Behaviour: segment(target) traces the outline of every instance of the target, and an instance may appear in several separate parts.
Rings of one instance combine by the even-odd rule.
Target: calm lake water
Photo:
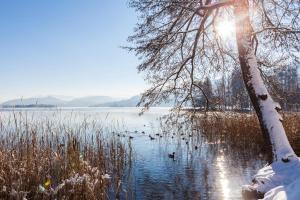
[[[216,200],[221,199],[228,200],[241,199],[241,186],[250,182],[251,178],[264,163],[263,161],[259,160],[259,156],[246,156],[238,152],[230,151],[230,148],[223,144],[218,144],[207,142],[205,138],[201,134],[201,130],[195,130],[191,127],[176,123],[171,126],[161,122],[160,118],[169,113],[169,108],[153,108],[148,112],[139,117],[139,108],[74,108],[52,109],[38,109],[23,109],[14,111],[25,113],[33,119],[37,120],[42,120],[51,118],[60,123],[68,123],[75,127],[85,119],[90,119],[95,120],[95,123],[102,123],[108,135],[113,132],[123,138],[124,143],[131,149],[132,160],[125,172],[122,185],[121,199],[209,199]],[[0,112],[2,119],[13,112],[9,109],[2,109]],[[168,155],[175,151],[174,159],[168,157]],[[130,135],[134,139],[129,139]]]

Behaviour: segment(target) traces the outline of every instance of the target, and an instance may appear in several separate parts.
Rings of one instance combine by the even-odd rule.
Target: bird
[[[118,137],[120,137],[120,134],[117,134]]]
[[[168,154],[168,157],[174,159],[175,157],[175,152],[171,153],[173,154]]]
[[[188,141],[186,143],[188,146]]]
[[[159,136],[161,134],[157,133],[156,132],[156,136]]]
[[[150,135],[149,136],[150,140],[155,140],[155,138]]]
[[[195,150],[199,149],[198,148],[198,146],[195,146]]]
[[[129,139],[133,139],[134,137],[133,136],[129,136]]]
[[[145,134],[145,132],[143,131],[140,133]]]

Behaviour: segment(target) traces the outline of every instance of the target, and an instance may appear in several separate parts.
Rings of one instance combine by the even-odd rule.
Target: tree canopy
[[[175,95],[177,108],[188,103],[195,106],[194,95],[197,91],[204,94],[204,89],[198,83],[208,77],[215,77],[226,71],[230,71],[239,64],[236,40],[234,20],[242,20],[243,16],[237,19],[234,13],[235,1],[231,0],[218,1],[210,0],[131,0],[130,4],[139,14],[139,21],[136,26],[134,35],[129,37],[132,46],[128,48],[136,53],[141,60],[138,70],[146,73],[146,80],[152,85],[142,96],[141,105],[148,107],[158,102],[166,100],[171,95]],[[299,0],[248,0],[252,34],[251,40],[260,69],[266,73],[271,73],[273,68],[278,68],[289,63],[297,58],[299,50],[300,18],[300,5]],[[228,32],[231,28],[233,31],[228,36]],[[226,32],[228,37],[223,38]]]

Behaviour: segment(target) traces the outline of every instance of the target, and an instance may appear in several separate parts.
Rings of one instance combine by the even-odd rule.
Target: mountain
[[[78,98],[74,98],[70,100],[63,100],[59,98],[51,96],[47,96],[49,97],[40,97],[28,98],[16,99],[8,101],[5,102],[0,105],[3,107],[51,107],[55,106],[62,107],[87,107],[92,106],[98,104],[102,104],[115,101],[119,99],[106,96],[93,96]]]
[[[136,107],[140,99],[140,96],[134,96],[130,98],[129,99],[117,101],[105,103],[99,104],[95,104],[95,107]]]
[[[140,100],[141,96],[137,96],[139,95],[135,96],[134,96],[128,99],[123,100],[119,101],[112,102],[101,104],[96,104],[95,107],[136,107]],[[172,107],[174,103],[174,101],[169,101],[171,102],[163,102],[158,105],[154,106],[155,107]]]
[[[60,106],[64,105],[66,102],[66,101],[50,96],[46,97],[42,97],[38,98],[39,97],[33,98],[24,98],[16,99],[4,102],[3,104],[2,102],[2,106],[8,107],[11,106],[19,106],[36,105],[45,105]]]
[[[87,97],[77,98],[70,100],[64,100],[51,96],[46,97],[42,97],[18,99],[7,101],[0,105],[0,106],[5,107],[57,107],[55,106],[62,107],[92,107],[90,106],[97,107],[136,107],[141,97],[137,95],[125,100],[118,100],[118,99],[106,96],[93,96]],[[162,103],[156,106],[157,107],[168,107],[172,106],[172,103]]]
[[[72,100],[67,102],[65,106],[76,107],[84,107],[91,106],[93,105],[106,103],[116,101],[116,99],[111,97],[105,96],[92,96],[88,97],[76,98]]]

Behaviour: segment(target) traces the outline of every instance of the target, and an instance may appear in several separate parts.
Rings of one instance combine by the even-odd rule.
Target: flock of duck
[[[139,133],[137,130],[133,132],[130,132],[126,130],[125,133],[127,134],[123,134],[119,133],[116,135],[119,137],[127,137],[131,140],[135,138],[131,135],[128,135],[128,133],[137,133],[135,134]],[[154,140],[160,138],[164,137],[163,136],[162,134],[158,133],[156,133],[155,136],[152,136],[150,133],[148,136],[150,140]],[[175,152],[170,153],[172,154],[168,154],[168,157],[174,160],[175,160]],[[182,140],[187,140],[184,136],[186,135],[182,133],[180,135]],[[176,134],[177,133],[173,133],[171,137],[173,140],[174,138]],[[199,148],[196,144],[194,147],[195,151],[196,150]],[[146,135],[145,131],[142,131],[140,132],[141,134]],[[193,137],[191,134],[187,136],[190,138]],[[190,144],[188,143],[190,142],[186,141],[186,145]],[[114,134],[117,132],[111,132]]]

